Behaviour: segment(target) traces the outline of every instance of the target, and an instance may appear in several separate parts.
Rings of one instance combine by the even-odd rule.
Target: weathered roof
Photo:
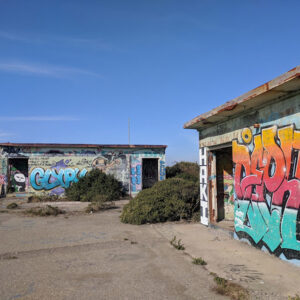
[[[140,145],[118,144],[70,144],[50,143],[0,143],[0,147],[27,147],[48,148],[123,148],[121,149],[128,148],[141,148],[145,149],[154,148],[165,148],[168,146],[166,145]]]
[[[296,91],[300,89],[300,65],[296,67],[276,78],[252,90],[232,100],[227,102],[220,106],[196,117],[184,124],[184,129],[196,129],[210,126],[215,123],[227,120],[228,118],[238,114],[248,109],[258,106]]]

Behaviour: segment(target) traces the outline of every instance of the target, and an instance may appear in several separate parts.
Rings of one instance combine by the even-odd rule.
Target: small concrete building
[[[216,225],[223,226],[234,231],[234,236],[238,239],[246,241],[263,250],[267,250],[283,259],[299,264],[300,260],[300,214],[299,210],[300,198],[300,65],[286,73],[254,89],[243,95],[193,119],[185,124],[184,128],[197,130],[199,135],[200,191],[201,213],[201,223],[205,225]]]
[[[114,175],[122,184],[124,192],[128,193],[133,196],[143,189],[150,187],[156,182],[165,179],[165,150],[167,146],[163,145],[111,145],[77,144],[30,144],[2,143],[0,146],[0,190],[2,197],[10,192],[20,192],[24,194],[47,193],[54,195],[62,195],[65,189],[73,182],[77,182],[79,178],[85,176],[91,169],[96,168],[108,174]]]

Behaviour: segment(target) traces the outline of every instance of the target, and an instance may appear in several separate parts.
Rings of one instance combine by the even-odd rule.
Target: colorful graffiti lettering
[[[141,163],[138,159],[134,159],[131,164],[131,191],[133,192],[137,192],[141,190],[142,189],[141,180]]]
[[[161,160],[160,161],[160,180],[164,180],[165,178],[165,162]]]
[[[242,144],[235,139],[232,144],[233,154],[233,161],[235,165],[235,178],[234,178],[236,198],[235,205],[235,230],[239,238],[247,238],[251,243],[260,248],[264,246],[271,252],[278,256],[282,254],[288,259],[300,259],[299,219],[298,214],[300,199],[300,131],[295,130],[293,124],[279,129],[275,126],[262,129],[260,133],[253,135],[249,128],[244,129],[242,133]]]
[[[200,174],[200,222],[205,225],[208,225],[208,206],[207,185],[207,148],[203,147],[199,149],[199,154]]]
[[[31,171],[30,177],[30,183],[33,189],[38,190],[49,190],[53,189],[57,187],[68,188],[72,182],[78,182],[78,179],[86,175],[87,171],[86,169],[82,169],[80,172],[78,168],[72,169],[74,168],[60,168],[58,172],[56,169],[49,169],[45,170],[41,168],[36,168]]]

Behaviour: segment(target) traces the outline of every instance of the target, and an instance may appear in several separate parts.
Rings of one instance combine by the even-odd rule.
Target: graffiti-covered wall
[[[238,238],[246,238],[253,244],[261,248],[266,248],[277,256],[281,256],[288,259],[300,259],[300,241],[299,230],[300,220],[298,215],[300,199],[300,131],[295,128],[294,123],[287,126],[279,127],[275,125],[254,131],[249,128],[245,128],[242,132],[242,137],[240,141],[235,140],[232,144],[233,156],[233,161],[235,165],[235,175],[234,179],[236,199],[235,204],[235,230]]]
[[[101,148],[97,147],[93,148],[79,148],[31,147],[3,146],[0,150],[1,157],[0,164],[0,186],[6,189],[8,185],[16,192],[25,191],[29,193],[48,193],[58,195],[63,195],[65,188],[69,187],[73,182],[77,182],[80,178],[86,175],[91,169],[96,168],[108,174],[112,174],[115,178],[121,182],[125,192],[135,195],[142,189],[142,169],[141,167],[143,158],[158,158],[158,164],[159,180],[165,179],[165,148],[154,148],[140,149],[136,147],[133,149]],[[26,163],[26,172],[22,171]],[[21,187],[20,179],[24,183]],[[18,182],[14,185],[16,179]]]
[[[263,250],[271,253],[281,258],[300,265],[300,139],[300,93],[275,101],[263,106],[246,111],[242,114],[231,117],[221,123],[213,124],[199,131],[199,141],[200,151],[206,147],[208,153],[216,154],[216,149],[221,152],[232,144],[233,179],[234,187],[230,195],[234,200],[234,234],[236,238],[247,242]],[[212,162],[203,173],[208,172],[208,183],[211,187],[201,199],[209,198],[213,207],[209,210],[216,209],[216,194],[214,190],[218,183],[215,178],[209,170],[213,168]],[[225,176],[222,180],[225,188]],[[200,184],[204,183],[200,179]]]

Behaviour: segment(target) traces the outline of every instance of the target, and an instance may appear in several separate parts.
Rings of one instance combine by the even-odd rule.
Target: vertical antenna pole
[[[128,143],[130,146],[130,118],[128,118]]]

